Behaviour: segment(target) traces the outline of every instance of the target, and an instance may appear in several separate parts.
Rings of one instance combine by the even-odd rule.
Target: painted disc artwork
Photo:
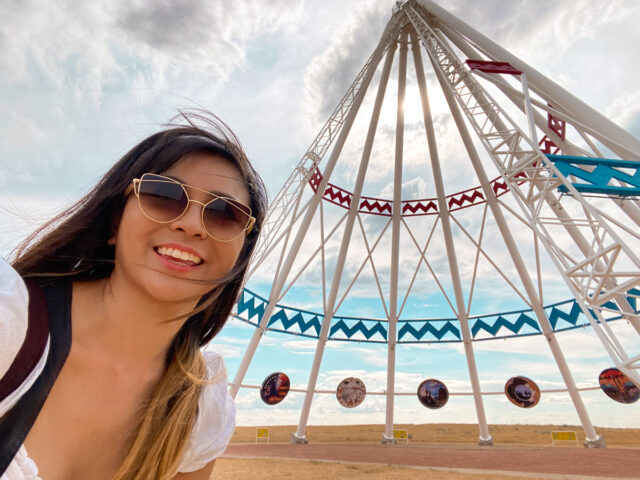
[[[268,405],[274,405],[280,403],[285,398],[289,391],[290,387],[290,381],[288,376],[281,372],[275,372],[266,377],[262,384],[260,392],[261,399]]]
[[[509,379],[505,385],[505,393],[508,399],[515,405],[522,408],[531,408],[538,404],[541,396],[540,389],[534,381],[524,376],[517,376]]]
[[[336,394],[338,402],[344,407],[348,408],[352,408],[356,407],[362,403],[366,395],[366,388],[364,383],[359,378],[350,377],[341,381],[337,388]]]
[[[601,388],[607,396],[618,402],[625,404],[630,404],[636,402],[640,397],[640,389],[622,372],[616,368],[607,368],[600,373],[599,378],[599,383]]]
[[[447,387],[441,382],[435,379],[428,379],[423,381],[418,388],[417,395],[420,402],[426,407],[432,409],[437,409],[442,407],[448,402],[449,394]]]

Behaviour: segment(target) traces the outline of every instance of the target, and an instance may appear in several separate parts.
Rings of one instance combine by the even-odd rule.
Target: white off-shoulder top
[[[216,352],[203,351],[207,366],[209,382],[203,386],[198,405],[198,415],[178,468],[178,472],[192,472],[200,469],[223,453],[234,431],[236,414],[235,404],[228,391],[226,370],[222,356]],[[6,373],[25,339],[28,317],[28,293],[21,277],[0,257],[0,378]],[[17,453],[12,462],[0,478],[0,480],[40,480],[36,463],[29,457],[24,444]],[[18,388],[0,403],[0,417],[10,410],[42,372],[48,351],[47,347],[35,368]]]

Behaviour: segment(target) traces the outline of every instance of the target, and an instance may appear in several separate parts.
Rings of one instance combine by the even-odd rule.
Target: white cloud
[[[640,136],[640,89],[635,91],[621,92],[610,106],[606,108],[604,114],[609,118],[616,118],[618,124],[637,137]]]
[[[325,51],[310,62],[305,73],[305,87],[307,96],[308,108],[312,115],[319,120],[329,114],[352,82],[377,44],[381,32],[389,17],[390,11],[390,6],[384,2],[375,2],[369,1],[359,3],[359,8],[351,12],[341,26],[340,30],[332,32],[330,45]]]
[[[208,70],[215,75],[226,79],[233,70],[243,65],[246,60],[246,45],[253,35],[265,35],[296,23],[300,14],[301,2],[287,2],[280,0],[272,0],[267,2],[251,1],[224,3],[215,3],[199,0],[198,1],[162,2],[150,2],[146,1],[121,4],[116,21],[129,36],[149,47],[154,54],[167,57],[180,63],[182,67],[196,68],[202,71]]]
[[[226,344],[216,343],[209,346],[207,350],[215,352],[221,354],[225,359],[234,358],[241,358],[245,350],[239,346],[230,345]]]

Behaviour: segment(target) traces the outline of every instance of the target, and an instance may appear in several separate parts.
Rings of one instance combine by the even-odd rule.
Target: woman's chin
[[[150,297],[161,303],[195,305],[198,301],[208,290],[204,290],[199,284],[195,284],[191,282],[171,280],[170,282],[150,282],[144,285],[144,289]]]
[[[212,288],[207,285],[204,285],[197,280],[186,278],[181,278],[161,272],[147,269],[141,272],[132,272],[134,274],[128,277],[129,282],[135,285],[129,285],[141,294],[158,303],[176,304],[195,305],[202,296]],[[143,275],[134,275],[140,273]]]
[[[118,284],[129,285],[124,288],[131,288],[153,301],[160,303],[190,305],[193,309],[201,297],[213,289],[215,285],[203,281],[192,274],[170,271],[159,266],[150,267],[142,265],[126,265],[127,268],[119,268],[117,263],[112,276],[112,280],[119,279]]]

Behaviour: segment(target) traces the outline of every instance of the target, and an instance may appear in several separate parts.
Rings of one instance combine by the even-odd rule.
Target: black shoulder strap
[[[45,309],[36,309],[34,305],[40,301],[35,299],[33,310],[31,308],[32,299],[30,295],[30,315],[48,315],[49,335],[49,350],[44,370],[31,387],[18,401],[0,420],[0,475],[2,475],[16,454],[34,423],[48,395],[68,356],[71,345],[71,283],[67,281],[61,283],[43,285],[40,292],[45,301]],[[34,300],[38,294],[34,293]]]
[[[46,303],[44,295],[40,287],[32,281],[26,280],[26,284],[29,295],[28,316],[28,324],[24,342],[6,373],[0,380],[0,401],[2,401],[22,384],[37,364],[45,350],[49,332],[49,323]]]

